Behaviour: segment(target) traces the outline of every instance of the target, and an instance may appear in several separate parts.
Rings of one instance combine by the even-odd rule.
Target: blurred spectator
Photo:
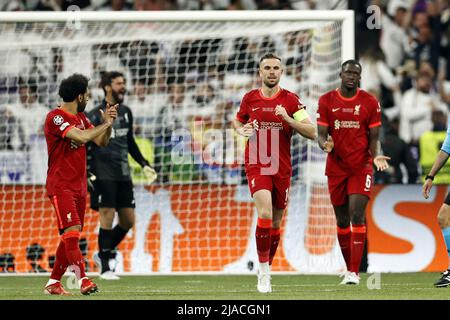
[[[407,23],[406,18],[407,11],[409,7],[407,0],[392,0],[389,2],[387,14],[383,12],[381,17],[382,33],[380,41],[380,46],[386,57],[386,64],[392,69],[396,68],[402,63],[408,42],[408,37],[405,28]]]
[[[106,4],[99,9],[99,10],[104,11],[117,11],[130,10],[133,8],[132,4],[125,0],[108,0]]]
[[[257,59],[254,54],[254,52],[249,51],[250,41],[247,37],[242,37],[234,39],[233,50],[234,54],[232,54],[228,60],[228,64],[227,69],[228,72],[243,73],[254,74],[258,68],[258,64]]]
[[[142,81],[135,82],[133,94],[128,98],[127,104],[133,113],[135,122],[134,128],[136,136],[142,136],[148,138],[152,138],[154,133],[154,129],[156,125],[157,113],[159,107],[163,105],[165,101],[165,96],[153,89],[155,88],[147,85]]]
[[[177,6],[179,10],[223,10],[227,9],[230,5],[230,0],[177,0]]]
[[[428,22],[417,24],[416,33],[411,37],[413,37],[410,41],[408,56],[413,59],[416,63],[417,68],[420,65],[421,61],[427,61],[431,63],[432,67],[436,70],[438,66],[438,62],[440,45],[440,24],[438,19],[434,17],[426,17],[430,20],[431,26]]]
[[[398,115],[399,111],[399,107],[401,100],[401,94],[398,80],[386,64],[382,50],[377,45],[376,47],[370,48],[365,52],[362,55],[359,61],[362,65],[361,82],[361,88],[370,92],[375,92],[377,97],[381,97],[379,100],[384,109],[394,106],[398,106],[397,107],[395,112],[391,111],[392,115],[388,118],[392,118]],[[388,92],[394,99],[387,98],[383,92]]]
[[[169,84],[168,98],[166,104],[160,107],[154,129],[155,141],[155,169],[158,173],[158,178],[163,184],[169,181],[172,170],[171,156],[172,144],[172,133],[178,129],[187,128],[187,124],[183,115],[184,104],[185,100],[185,85],[180,81],[178,82],[174,82]]]
[[[165,0],[134,0],[134,9],[140,11],[145,10],[149,11],[154,10],[178,10],[177,5],[175,0],[169,0],[171,1]]]
[[[22,150],[26,149],[25,139],[24,134],[20,120],[16,118],[13,114],[8,108],[0,106],[0,150]]]
[[[11,106],[10,110],[16,119],[20,119],[25,137],[25,143],[28,145],[32,136],[37,135],[43,135],[43,127],[45,119],[49,109],[38,102],[37,89],[37,83],[35,82],[26,83],[22,81],[19,90],[19,102]]]
[[[450,81],[447,81],[446,78],[445,71],[441,71],[439,74],[438,81],[438,87],[440,96],[442,100],[442,101],[446,103],[448,108],[450,108]]]
[[[422,71],[422,72],[418,74],[414,87],[406,92],[403,97],[400,108],[400,137],[406,142],[417,146],[420,136],[425,132],[433,129],[432,115],[433,111],[441,110],[445,114],[447,114],[447,108],[440,100],[436,93],[432,91],[432,78],[430,74]]]
[[[335,1],[337,0],[319,0],[321,1],[315,0],[290,0],[291,5],[292,9],[301,10],[344,10],[348,9],[348,0]]]
[[[390,166],[388,170],[381,172],[379,171],[375,172],[375,179],[376,183],[381,183],[385,184],[394,183],[400,184],[404,182],[411,184],[416,183],[419,175],[417,161],[415,160],[407,143],[398,136],[399,123],[398,118],[389,121],[384,117],[383,122],[385,129],[382,143],[381,143],[384,154],[392,158],[389,162]],[[404,173],[406,173],[408,177],[404,178]]]

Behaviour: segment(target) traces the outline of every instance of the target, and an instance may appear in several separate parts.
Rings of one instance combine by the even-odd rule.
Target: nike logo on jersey
[[[334,108],[333,107],[332,112],[335,112],[341,109],[342,108]]]
[[[252,108],[252,111],[255,111],[261,108],[259,107],[255,108]]]

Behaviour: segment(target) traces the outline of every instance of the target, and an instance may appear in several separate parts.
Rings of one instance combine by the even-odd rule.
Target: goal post
[[[59,104],[57,89],[62,79],[77,71],[89,77],[92,96],[88,111],[101,101],[103,93],[98,83],[103,72],[115,70],[125,74],[128,90],[124,103],[133,110],[135,138],[144,156],[153,164],[159,175],[156,183],[147,186],[140,167],[130,157],[136,202],[136,224],[119,248],[117,271],[131,274],[188,272],[246,273],[255,271],[257,261],[254,233],[257,217],[244,174],[242,154],[244,141],[236,136],[230,126],[244,93],[260,85],[256,70],[260,56],[270,50],[279,55],[285,68],[280,85],[298,94],[305,103],[311,118],[315,121],[318,96],[339,86],[340,65],[343,61],[354,58],[354,11],[229,11],[89,12],[75,10],[70,12],[0,12],[0,19],[0,85],[0,272],[50,272],[58,239],[54,213],[45,191],[47,151],[42,129],[44,114]],[[336,238],[335,221],[326,186],[325,155],[316,144],[295,135],[292,144],[293,173],[290,200],[282,227],[282,241],[273,266],[273,271],[309,273],[338,273],[344,265]],[[87,207],[82,249],[91,271],[96,271],[92,256],[97,251],[98,213]]]

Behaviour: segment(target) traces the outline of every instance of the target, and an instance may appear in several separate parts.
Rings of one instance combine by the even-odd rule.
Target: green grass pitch
[[[380,289],[368,289],[367,280],[371,274],[362,274],[361,284],[357,286],[345,286],[339,285],[340,280],[339,276],[307,275],[272,275],[272,282],[273,292],[269,294],[261,294],[256,291],[256,276],[246,275],[196,275],[150,276],[124,276],[118,281],[106,281],[93,277],[94,281],[98,284],[100,292],[90,296],[82,296],[77,289],[69,290],[75,294],[69,297],[43,295],[43,289],[48,277],[32,276],[0,276],[0,300],[20,299],[33,300],[50,299],[54,300],[91,299],[122,300],[238,300],[317,300],[342,300],[361,299],[365,300],[380,299],[450,299],[450,288],[434,288],[433,284],[440,276],[436,273],[405,273],[401,274],[387,273],[380,275]],[[67,287],[67,277],[62,282]]]

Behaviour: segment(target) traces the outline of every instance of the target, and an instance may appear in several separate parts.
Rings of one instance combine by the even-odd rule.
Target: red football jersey
[[[46,186],[48,195],[54,195],[69,191],[81,195],[85,196],[87,191],[86,164],[86,149],[84,145],[75,148],[71,148],[71,140],[65,138],[68,131],[75,127],[82,130],[92,128],[93,126],[82,112],[75,115],[69,113],[59,108],[48,112],[46,119],[44,129],[48,150],[48,166]]]
[[[327,93],[320,97],[319,102],[317,124],[328,127],[328,132],[331,136],[334,142],[334,150],[328,155],[326,169],[326,175],[364,174],[372,171],[372,156],[370,152],[369,139],[369,129],[381,125],[381,108],[379,103],[376,98],[363,90],[358,89],[356,95],[351,98],[346,98],[341,95],[339,89],[337,89]]]
[[[237,120],[244,124],[250,122],[259,126],[259,128],[256,132],[247,142],[245,152],[245,168],[254,167],[267,168],[260,172],[264,175],[277,175],[281,177],[290,176],[292,171],[290,150],[291,146],[291,137],[294,130],[279,116],[275,115],[275,109],[277,105],[283,106],[291,118],[298,111],[305,107],[297,95],[287,90],[282,89],[274,96],[270,98],[264,97],[260,89],[256,89],[247,93],[243,98],[241,102],[240,108],[236,116]]]

